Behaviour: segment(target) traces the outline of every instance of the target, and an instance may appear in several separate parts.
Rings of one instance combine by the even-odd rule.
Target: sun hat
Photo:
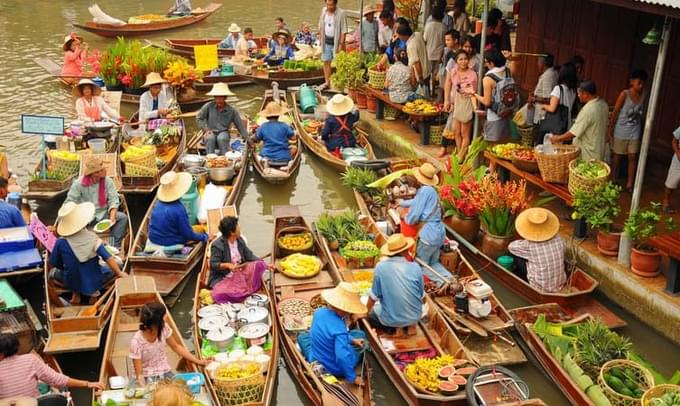
[[[368,14],[372,14],[376,12],[376,8],[370,5],[368,5],[364,7],[362,15],[364,16]]]
[[[101,157],[96,156],[92,156],[84,161],[83,176],[87,176],[92,174],[106,169],[103,161]]]
[[[78,39],[83,40],[74,33],[72,31],[71,33],[65,36],[64,41],[62,45],[62,47],[64,51],[68,51],[70,49],[70,45],[71,41]]]
[[[87,85],[91,85],[93,89],[93,95],[98,97],[101,93],[101,88],[93,81],[89,79],[80,79],[77,85],[73,88],[72,93],[74,96],[78,97],[82,97],[82,90],[83,86]]]
[[[526,240],[536,242],[543,242],[551,239],[558,233],[560,225],[557,216],[548,209],[536,207],[527,209],[520,213],[515,220],[515,227],[519,235]]]
[[[232,33],[236,33],[241,31],[241,28],[235,23],[233,23],[229,26],[228,31],[228,32]]]
[[[354,103],[351,98],[342,94],[336,94],[327,102],[326,107],[327,112],[335,116],[342,116],[347,114],[351,112],[354,107]]]
[[[230,91],[229,86],[225,83],[215,83],[211,89],[208,93],[205,94],[208,96],[225,96],[223,97],[231,96],[235,96],[235,94],[234,93]]]
[[[183,195],[189,191],[193,181],[191,174],[184,172],[179,172],[169,171],[160,178],[160,184],[157,195],[158,199],[163,202],[172,202],[180,199]]]
[[[158,84],[162,84],[167,83],[167,81],[161,77],[159,73],[155,72],[151,72],[146,75],[146,79],[144,84],[140,87],[145,88],[150,87],[150,86]]]
[[[78,204],[71,202],[67,202],[58,210],[58,220],[57,231],[59,235],[65,237],[70,236],[85,228],[94,218],[95,212],[95,205],[91,202],[86,202]]]
[[[280,36],[285,36],[288,41],[291,37],[291,35],[289,31],[285,29],[280,29],[282,30],[278,30],[272,34],[272,38],[275,39],[279,37]]]
[[[421,184],[433,186],[439,184],[439,179],[437,174],[437,170],[431,163],[427,162],[414,170],[413,175]]]
[[[279,103],[274,101],[270,101],[262,111],[260,115],[266,118],[275,117],[281,116],[285,114],[290,110],[283,106]]]
[[[367,313],[367,307],[361,303],[359,290],[351,283],[347,282],[340,282],[335,288],[323,290],[320,295],[326,303],[333,307],[345,312],[353,314],[363,314]]]
[[[406,237],[401,233],[397,233],[392,235],[388,238],[386,243],[381,246],[380,250],[381,254],[385,256],[393,256],[401,252],[409,249],[415,244],[415,240],[410,237]]]

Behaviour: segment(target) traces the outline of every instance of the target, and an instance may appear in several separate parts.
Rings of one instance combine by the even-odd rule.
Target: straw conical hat
[[[77,97],[82,97],[82,90],[83,86],[87,85],[91,85],[93,89],[93,95],[97,96],[101,94],[101,88],[93,81],[89,79],[81,79],[76,86],[72,89],[72,94]]]
[[[272,101],[267,104],[260,114],[265,118],[282,116],[282,115],[286,114],[289,110],[278,102]]]
[[[415,240],[413,238],[407,237],[400,233],[398,233],[390,236],[385,244],[384,243],[380,250],[382,255],[389,256],[393,256],[399,253],[409,249],[415,244]]]
[[[58,220],[57,231],[59,235],[65,237],[70,236],[85,228],[94,218],[95,212],[95,205],[91,202],[86,202],[78,204],[71,202],[67,202],[58,210]]]
[[[140,87],[145,88],[146,88],[156,84],[162,84],[167,83],[167,81],[161,77],[159,73],[155,72],[149,72],[151,73],[147,74],[145,83]]]
[[[333,307],[351,314],[364,314],[368,312],[366,306],[361,303],[359,291],[353,284],[346,282],[342,282],[334,288],[323,290],[321,296],[327,304]]]
[[[524,239],[529,241],[538,242],[546,241],[551,239],[558,233],[560,225],[557,216],[550,211],[544,208],[528,208],[518,215],[515,221],[515,226],[518,234]]]
[[[101,157],[97,156],[92,156],[84,162],[83,175],[87,176],[100,171],[106,169],[103,161]]]
[[[416,178],[421,184],[433,186],[439,184],[439,179],[437,175],[437,170],[430,162],[422,164],[419,168],[415,169],[413,174]]]
[[[192,184],[193,179],[190,173],[184,172],[179,172],[169,171],[162,176],[160,180],[160,184],[157,195],[158,199],[163,202],[172,202],[181,198],[184,194],[188,192]]]
[[[215,83],[212,88],[208,93],[205,94],[208,96],[235,96],[235,94],[234,93],[230,91],[229,86],[225,83]]]

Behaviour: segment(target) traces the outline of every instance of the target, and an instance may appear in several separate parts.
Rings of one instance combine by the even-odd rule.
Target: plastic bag
[[[526,127],[527,125],[528,108],[528,104],[525,104],[516,112],[513,118],[513,122],[519,127]]]
[[[226,200],[227,195],[227,191],[222,187],[217,186],[211,183],[209,183],[205,188],[203,196],[200,200],[198,213],[197,216],[199,223],[204,224],[207,222],[207,216],[208,210],[222,208]]]
[[[214,302],[219,304],[226,303],[240,303],[252,294],[258,291],[262,285],[262,277],[267,268],[267,266],[264,261],[259,260],[248,263],[242,268],[234,271],[215,285],[211,292]]]

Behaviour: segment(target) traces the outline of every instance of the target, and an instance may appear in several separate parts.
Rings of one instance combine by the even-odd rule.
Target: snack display
[[[508,160],[512,159],[514,151],[515,150],[523,148],[520,144],[512,143],[507,143],[505,144],[500,144],[496,145],[491,148],[491,152],[500,158]]]

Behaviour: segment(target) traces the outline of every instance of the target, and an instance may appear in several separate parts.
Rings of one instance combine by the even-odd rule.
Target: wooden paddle
[[[98,309],[105,301],[113,290],[114,289],[111,289],[101,295],[101,297],[91,306],[82,311],[81,314],[82,316],[89,317],[93,316],[97,313]]]
[[[245,262],[236,266],[233,270],[236,270],[242,268],[251,263],[258,261],[263,260],[271,256],[272,255],[271,252],[253,261]]]

